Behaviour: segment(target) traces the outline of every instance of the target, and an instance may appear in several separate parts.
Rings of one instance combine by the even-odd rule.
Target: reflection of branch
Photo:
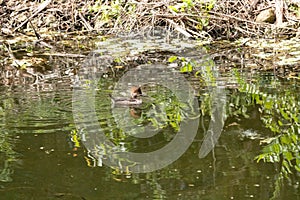
[[[5,160],[4,165],[4,169],[1,171],[0,176],[0,181],[3,182],[11,182],[13,179],[12,180],[11,175],[13,175],[13,171],[14,170],[10,169],[9,162],[8,160]]]
[[[207,133],[205,136],[198,155],[200,157],[198,158],[203,158],[213,149],[219,138],[222,132],[222,130],[224,125],[226,108],[225,110],[226,102],[226,94],[223,90],[219,89],[216,89],[220,91],[218,91],[214,94],[213,95],[213,99],[212,106],[213,104],[211,120],[209,126],[209,130],[208,128]]]
[[[9,43],[6,44],[4,41],[3,44],[7,51],[10,57],[13,62],[11,63],[13,63],[12,66],[20,68],[21,65],[20,65],[18,61],[14,55],[12,51]]]

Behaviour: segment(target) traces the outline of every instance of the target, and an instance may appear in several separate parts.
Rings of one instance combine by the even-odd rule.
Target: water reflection
[[[116,88],[121,88],[114,91],[122,91],[127,89],[129,84],[135,85],[150,84],[154,84],[161,85],[171,90],[175,95],[184,110],[179,110],[177,116],[183,119],[179,128],[175,126],[178,131],[171,142],[164,147],[153,152],[149,152],[139,153],[129,152],[121,146],[116,146],[108,140],[106,135],[101,128],[97,128],[97,116],[93,112],[96,110],[95,105],[93,86],[89,87],[83,84],[88,81],[84,79],[78,82],[79,88],[74,91],[73,113],[79,130],[82,130],[83,137],[88,139],[83,141],[88,150],[93,150],[92,154],[99,160],[100,159],[108,165],[112,167],[118,167],[121,171],[144,172],[150,172],[161,168],[175,161],[187,148],[192,141],[197,131],[198,122],[197,117],[198,107],[193,95],[193,89],[187,83],[182,75],[175,71],[169,69],[164,65],[145,65],[139,67],[137,70],[128,72],[120,79]],[[128,108],[124,107],[117,108],[113,107],[112,113],[118,125],[125,134],[134,135],[138,134],[138,137],[144,137],[140,135],[151,135],[165,127],[157,127],[159,119],[150,125],[138,126],[134,126],[134,124],[130,124],[131,120],[127,112]],[[127,136],[122,136],[119,134],[118,140],[124,140]],[[167,110],[160,106],[159,109],[169,114]],[[155,106],[159,106],[159,103],[151,103]],[[150,118],[152,120],[159,116],[157,115]],[[109,114],[101,113],[105,117]],[[176,109],[169,110],[174,113]],[[92,83],[95,80],[88,80]],[[169,119],[172,120],[170,114]],[[109,131],[113,134],[113,130]],[[135,130],[134,134],[131,130]],[[115,142],[114,138],[110,138]],[[163,106],[168,105],[164,103]],[[96,77],[92,75],[90,77]],[[109,124],[112,122],[106,122]]]
[[[68,141],[69,133],[73,130],[70,104],[72,93],[66,92],[41,93],[37,94],[32,92],[22,93],[1,93],[2,100],[1,129],[6,128],[2,135],[3,139],[1,154],[2,172],[1,192],[6,199],[37,199],[41,197],[54,198],[65,198],[108,199],[115,198],[128,199],[133,198],[144,199],[148,198],[159,199],[190,199],[194,198],[221,199],[246,199],[250,198],[265,199],[271,198],[276,186],[278,165],[258,163],[252,159],[261,151],[260,138],[265,137],[272,134],[263,124],[256,112],[258,108],[254,106],[241,109],[238,105],[245,105],[250,100],[246,95],[235,90],[226,90],[227,98],[227,104],[235,103],[237,109],[230,108],[233,115],[226,120],[223,132],[213,150],[203,159],[197,158],[204,135],[203,126],[207,131],[210,121],[210,117],[203,106],[207,95],[199,96],[201,111],[205,114],[200,117],[201,124],[196,137],[188,149],[177,161],[162,169],[151,173],[139,174],[134,174],[129,171],[122,172],[117,169],[112,169],[106,166],[91,168],[87,166],[97,166],[101,164],[92,165],[98,160],[93,160],[93,156],[89,156],[82,147],[73,148],[72,143]],[[290,187],[287,182],[281,189],[280,198],[299,198],[299,192],[297,188],[299,177],[296,172],[291,178]],[[102,105],[110,105],[109,97],[105,95],[106,101],[99,102],[99,108],[96,112],[106,112]],[[257,133],[259,137],[249,137],[244,133],[250,130]],[[152,142],[151,146],[159,143],[162,139],[162,135]],[[22,104],[16,104],[12,99],[25,99]],[[44,120],[33,120],[34,116]],[[27,126],[16,124],[16,122],[21,122]],[[13,161],[14,157],[22,162]],[[37,132],[38,127],[41,127],[41,132]],[[48,108],[47,112],[39,111]],[[44,125],[50,123],[54,126]],[[48,130],[42,131],[46,126]],[[137,146],[146,144],[142,142]],[[16,154],[8,149],[13,149]],[[52,105],[49,109],[46,105]],[[49,112],[49,117],[45,114]]]
[[[271,74],[254,76],[253,73],[238,73],[234,70],[221,74],[216,73],[218,64],[213,63],[211,59],[197,56],[198,51],[192,49],[180,51],[176,63],[169,63],[165,50],[159,58],[164,64],[155,59],[156,63],[141,65],[142,58],[131,68],[121,62],[115,64],[122,67],[115,68],[113,57],[94,53],[96,61],[88,60],[88,67],[82,69],[81,80],[92,80],[83,82],[80,88],[74,83],[75,97],[69,81],[61,80],[62,85],[54,84],[43,89],[20,87],[14,90],[10,88],[0,88],[0,193],[4,199],[166,199],[299,199],[299,172],[296,171],[299,145],[299,83],[294,80],[283,82]],[[132,85],[144,85],[148,97],[141,107],[128,107],[112,108],[109,94],[115,93],[119,96]],[[156,157],[147,156],[134,160],[124,153],[150,153],[169,145],[178,138],[174,146]],[[200,63],[206,67],[194,66],[199,71],[196,77],[188,73],[178,75],[183,62],[190,64]],[[257,162],[255,158],[262,153],[262,146],[266,146],[265,153],[260,159],[274,158],[274,163]],[[115,53],[125,48],[126,40],[114,46]],[[282,157],[270,153],[278,152],[282,149],[286,150]],[[180,59],[181,55],[192,58],[195,62]],[[289,180],[283,177],[288,168],[292,173],[288,173]],[[133,173],[136,166],[141,171],[148,173]],[[180,84],[187,79],[188,83],[182,89]],[[72,103],[78,115],[73,116]],[[74,76],[71,80],[80,81],[79,77]],[[148,165],[142,165],[141,161],[146,160]],[[172,75],[179,79],[167,79]],[[173,153],[177,159],[169,159]],[[136,46],[143,45],[133,40]],[[151,51],[147,55],[157,56]],[[113,164],[106,165],[109,159]],[[75,125],[73,117],[78,118]],[[99,137],[99,133],[103,133],[103,138]],[[134,53],[134,47],[129,51]],[[124,76],[128,71],[129,77]],[[86,129],[92,131],[87,134]],[[156,77],[157,74],[165,76]]]

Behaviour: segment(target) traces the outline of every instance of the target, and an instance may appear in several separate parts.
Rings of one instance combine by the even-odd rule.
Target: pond
[[[47,80],[44,84],[39,83],[0,87],[0,165],[0,185],[1,199],[195,199],[300,199],[299,185],[300,177],[299,139],[300,129],[300,89],[299,80],[295,78],[279,78],[277,71],[258,72],[254,70],[241,70],[246,61],[240,62],[240,56],[250,51],[248,47],[230,48],[224,52],[220,46],[200,45],[194,41],[185,40],[172,36],[170,40],[165,34],[153,35],[123,37],[97,41],[98,48],[87,56],[76,73]],[[129,97],[129,88],[133,86],[141,86],[143,96],[137,98],[144,100],[141,105],[114,105],[110,98]],[[237,58],[238,62],[229,63],[227,59],[229,55]],[[255,63],[254,59],[249,57],[248,62]]]

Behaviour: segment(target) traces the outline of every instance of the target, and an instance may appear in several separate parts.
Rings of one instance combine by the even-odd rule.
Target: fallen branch
[[[35,55],[44,56],[49,56],[64,57],[79,58],[86,58],[86,56],[81,54],[77,54],[63,53],[46,53],[42,54],[37,54]]]
[[[193,37],[193,36],[178,25],[173,21],[169,19],[167,19],[168,22],[174,26],[175,30],[176,30],[181,33],[185,36],[189,38]]]

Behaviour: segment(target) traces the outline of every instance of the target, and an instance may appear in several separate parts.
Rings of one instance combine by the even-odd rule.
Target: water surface
[[[78,87],[75,76],[67,77],[40,85],[20,85],[16,87],[1,86],[0,91],[0,199],[222,199],[300,199],[299,186],[300,174],[293,167],[287,177],[283,177],[282,162],[257,162],[257,157],[269,143],[270,139],[284,135],[290,125],[300,130],[299,122],[291,124],[289,120],[297,121],[300,98],[299,83],[296,79],[280,79],[273,73],[253,73],[252,71],[222,70],[222,62],[211,63],[210,56],[202,55],[198,57],[196,53],[203,52],[202,48],[191,51],[191,44],[187,43],[176,53],[192,58],[205,67],[195,66],[201,75],[199,78],[182,71],[181,66],[172,65],[164,59],[171,56],[167,50],[174,51],[173,45],[161,50],[161,60],[170,68],[160,71],[162,76],[166,73],[182,74],[194,93],[186,90],[186,99],[192,96],[192,103],[176,94],[176,88],[180,88],[180,81],[173,81],[171,85],[164,85],[155,79],[158,72],[153,73],[153,80],[142,86],[147,96],[141,107],[112,107],[109,94],[126,97],[128,88],[139,80],[135,73],[144,73],[143,68],[138,63],[132,62],[135,66],[129,68],[122,62],[117,64],[124,68],[109,66],[104,62],[95,69],[83,68],[89,72],[96,72],[93,77],[87,76],[83,80],[91,80],[96,77],[97,81],[85,82],[86,88],[82,87],[80,91],[91,92],[84,98],[74,98],[74,88]],[[197,129],[188,147],[177,159],[158,169],[145,173],[132,173],[133,166],[140,164],[121,159],[112,167],[104,164],[109,157],[108,149],[102,152],[104,144],[97,136],[98,126],[112,144],[116,147],[117,153],[131,152],[146,153],[160,149],[172,142],[183,123],[188,130],[189,124],[197,122]],[[85,105],[84,109],[94,108],[94,112],[82,110],[84,122],[90,126],[96,135],[89,135],[74,119],[79,116],[74,114],[74,105]],[[131,43],[136,44],[134,39],[115,44],[110,52],[122,52],[125,44],[127,51]],[[144,127],[151,131],[151,138],[141,134]],[[278,134],[273,121],[284,124],[278,128],[283,134]],[[126,78],[122,79],[130,69],[138,69]],[[148,48],[140,44],[129,50]],[[100,48],[95,55],[108,52]],[[89,101],[90,96],[94,105],[80,103]],[[177,153],[175,148],[169,151],[170,155]],[[89,117],[95,114],[96,120],[92,121]],[[168,80],[169,74],[160,80]],[[87,68],[95,65],[82,64]],[[147,57],[154,56],[148,51]],[[284,109],[277,112],[281,105]],[[93,90],[84,90],[91,87]],[[110,61],[111,57],[104,60]],[[287,115],[284,113],[296,113]]]

